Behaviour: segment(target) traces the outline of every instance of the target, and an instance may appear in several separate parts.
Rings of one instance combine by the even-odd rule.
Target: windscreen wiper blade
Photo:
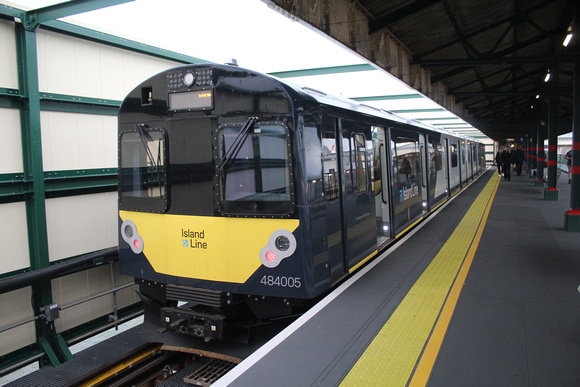
[[[145,129],[150,127],[144,124],[137,124],[136,127],[138,131],[140,138],[144,148],[145,148],[147,156],[149,160],[153,167],[157,169],[158,167],[156,160],[154,158],[148,145],[148,142],[152,142],[153,140],[149,134],[145,130]]]
[[[156,174],[157,181],[159,185],[160,197],[162,193],[161,174],[159,166],[161,163],[160,154],[161,156],[161,148],[160,150],[161,143],[158,144],[158,158],[156,161],[149,147],[148,142],[152,142],[154,141],[149,133],[145,129],[149,128],[149,126],[145,124],[138,124],[135,125],[137,129],[143,146],[146,152],[148,160],[154,169]]]
[[[234,158],[236,157],[245,141],[247,137],[247,134],[254,124],[258,119],[258,117],[249,117],[244,123],[240,131],[234,140],[234,141],[224,156],[221,160],[217,167],[219,170],[223,170],[228,163]]]

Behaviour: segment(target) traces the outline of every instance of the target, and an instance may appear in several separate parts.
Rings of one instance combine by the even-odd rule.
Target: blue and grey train
[[[119,257],[121,273],[135,277],[143,300],[156,306],[156,321],[165,328],[210,340],[227,338],[229,327],[240,321],[262,321],[291,314],[306,302],[321,296],[386,247],[484,170],[484,147],[482,143],[377,109],[235,66],[200,64],[182,66],[164,71],[139,84],[123,101],[118,115],[119,175]]]

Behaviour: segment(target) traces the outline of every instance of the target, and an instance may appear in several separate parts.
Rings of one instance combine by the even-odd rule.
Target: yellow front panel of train
[[[287,230],[291,233],[298,227],[299,221],[295,219],[252,219],[155,214],[139,212],[119,211],[122,221],[132,221],[136,228],[136,243],[150,263],[156,272],[173,276],[234,283],[244,283],[262,264],[259,256],[261,249],[268,244],[270,236],[274,231],[282,229]]]

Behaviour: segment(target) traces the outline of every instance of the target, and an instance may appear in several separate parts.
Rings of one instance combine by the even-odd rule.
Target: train
[[[206,342],[225,340],[241,327],[291,315],[331,290],[478,176],[485,168],[484,143],[379,109],[233,65],[193,64],[169,69],[147,79],[131,91],[122,102],[118,116],[118,152],[119,264],[121,273],[135,278],[141,297],[161,329],[196,337]]]

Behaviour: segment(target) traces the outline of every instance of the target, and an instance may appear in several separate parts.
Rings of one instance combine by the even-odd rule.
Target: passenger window
[[[419,164],[420,160],[418,142],[418,138],[414,138],[414,135],[400,134],[393,131],[392,140],[394,142],[393,167],[396,168],[394,176],[397,176],[397,182],[402,183],[417,179]]]
[[[357,191],[360,193],[367,192],[367,166],[366,147],[366,143],[364,134],[357,133],[353,135],[354,149],[355,149],[356,159],[355,161],[356,171],[354,171],[356,178]]]
[[[453,168],[458,166],[458,162],[457,149],[456,145],[450,145],[451,161],[451,167]]]
[[[382,174],[381,151],[382,145],[378,138],[378,134],[381,129],[377,127],[372,127],[373,135],[373,161],[372,165],[373,171],[372,170],[374,180],[375,188],[375,196],[380,196],[382,189]]]
[[[430,169],[432,173],[443,170],[442,156],[443,152],[442,146],[440,142],[430,140],[429,146],[430,160]]]
[[[472,146],[469,142],[467,146],[468,147],[467,158],[468,163],[472,164],[471,163],[471,160]]]
[[[339,188],[337,154],[335,133],[332,131],[326,131],[323,133],[322,144],[322,153],[324,177],[324,191],[326,200],[330,201],[339,198]]]

